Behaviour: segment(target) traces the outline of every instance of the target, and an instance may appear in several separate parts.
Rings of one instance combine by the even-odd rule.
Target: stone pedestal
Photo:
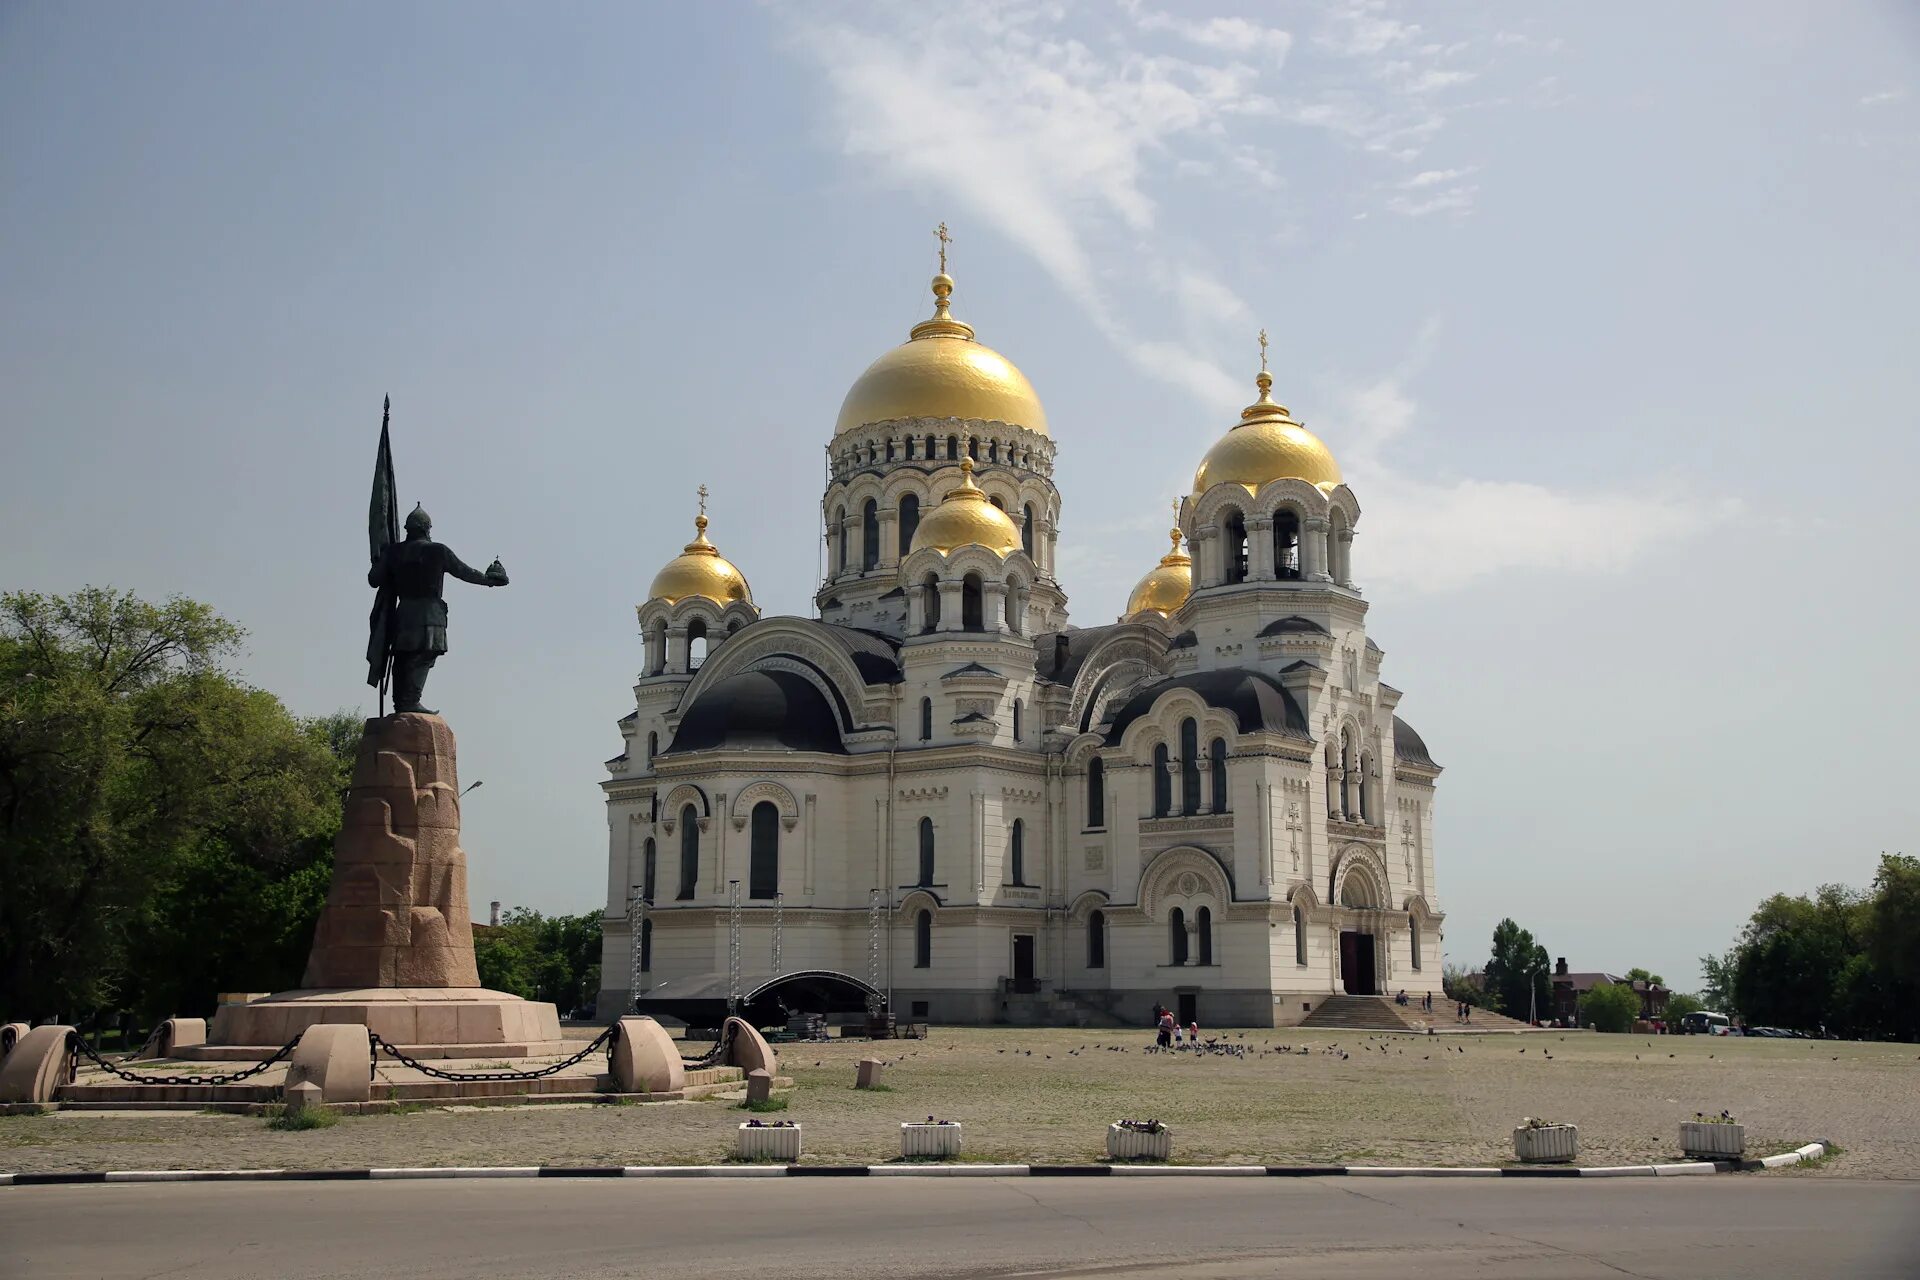
[[[179,1056],[213,1059],[238,1059],[269,1054],[316,1024],[358,1023],[411,1055],[423,1057],[524,1057],[564,1052],[556,1007],[481,988],[476,967],[460,822],[455,742],[447,723],[437,715],[400,713],[367,721],[336,846],[332,885],[317,925],[302,989],[219,1007],[205,1045]]]

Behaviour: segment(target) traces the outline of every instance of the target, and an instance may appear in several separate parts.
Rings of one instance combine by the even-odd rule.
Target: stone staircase
[[[1329,997],[1306,1017],[1300,1025],[1305,1028],[1319,1030],[1385,1031],[1424,1034],[1430,1029],[1440,1034],[1520,1032],[1532,1029],[1523,1022],[1481,1009],[1474,1009],[1470,1023],[1460,1023],[1453,1017],[1454,1003],[1441,999],[1431,1013],[1424,1012],[1416,1002],[1400,1007],[1388,996],[1333,995]]]
[[[1006,1003],[1006,1022],[1016,1026],[1095,1027],[1120,1027],[1128,1024],[1101,1005],[1101,993],[1079,993],[1063,990],[1030,994],[1009,994],[1003,997]]]

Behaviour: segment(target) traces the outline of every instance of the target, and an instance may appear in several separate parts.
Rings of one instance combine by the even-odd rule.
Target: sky
[[[419,4],[82,6],[0,1],[0,588],[66,592],[88,583],[205,600],[249,630],[241,671],[303,714],[364,709],[365,510],[383,395],[392,395],[398,488],[467,561],[502,558],[514,581],[500,593],[449,586],[452,647],[428,687],[459,733],[472,897],[573,913],[603,905],[607,836],[599,785],[642,658],[633,607],[690,534],[696,485],[712,489],[712,533],[768,614],[808,612],[818,573],[823,454],[845,388],[927,311],[936,222],[950,225],[956,312],[1033,380],[1059,446],[1061,574],[1077,624],[1108,623],[1163,550],[1168,504],[1253,393],[1259,329],[1271,334],[1277,395],[1332,447],[1363,507],[1352,558],[1401,708],[1442,763],[1435,846],[1448,961],[1476,965],[1506,915],[1579,970],[1648,966],[1685,990],[1767,894],[1870,880],[1881,851],[1916,851],[1917,788],[1898,779],[1917,717],[1913,406],[1920,403],[1920,10],[1906,4],[1340,4],[597,5]]]

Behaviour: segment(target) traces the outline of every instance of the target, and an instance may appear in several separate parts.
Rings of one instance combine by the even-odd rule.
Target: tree
[[[1868,957],[1884,988],[1885,1025],[1890,1032],[1908,1040],[1920,1038],[1920,857],[1883,854],[1874,884],[1869,917]]]
[[[1448,964],[1443,966],[1443,990],[1447,998],[1457,1003],[1466,1003],[1475,1007],[1485,1007],[1488,1000],[1488,994],[1476,977],[1460,966]]]
[[[1752,1024],[1808,1029],[1839,1021],[1833,1006],[1838,984],[1851,956],[1862,950],[1869,930],[1869,905],[1865,895],[1844,885],[1821,885],[1813,898],[1776,894],[1761,903],[1744,929],[1736,948],[1733,995],[1744,1017]],[[1853,978],[1856,988],[1864,974]]]
[[[1666,983],[1662,977],[1649,971],[1644,968],[1636,967],[1628,970],[1625,976],[1629,984],[1637,981],[1646,983],[1652,986],[1666,987]]]
[[[276,885],[307,872],[339,823],[341,772],[324,730],[298,721],[272,695],[247,686],[222,666],[235,655],[244,632],[202,604],[177,597],[154,605],[125,592],[87,588],[66,597],[20,592],[0,596],[0,925],[0,987],[14,1016],[35,1017],[149,1003],[144,983],[172,984],[168,998],[220,979],[209,973],[183,979],[163,971],[170,959],[130,956],[130,941],[157,937],[160,904],[170,892],[202,899],[225,859],[256,874],[269,901]],[[218,949],[235,919],[199,919],[189,908],[173,918],[173,940]]]
[[[1492,953],[1485,971],[1485,984],[1494,1009],[1510,1017],[1526,1019],[1531,1011],[1543,1015],[1552,1009],[1550,959],[1546,948],[1536,943],[1530,932],[1521,928],[1510,918],[1505,918],[1494,929]]]
[[[1665,1017],[1669,1024],[1675,1023],[1686,1014],[1703,1010],[1707,1007],[1702,997],[1690,994],[1674,992],[1669,994],[1665,1009]]]
[[[1625,1032],[1641,1012],[1641,997],[1629,983],[1601,983],[1592,988],[1579,1002],[1578,1015],[1580,1023],[1604,1032]]]
[[[564,1015],[594,1002],[599,989],[601,928],[598,911],[575,916],[545,916],[534,910],[515,907],[505,913],[499,926],[488,928],[476,936],[476,958],[483,985],[532,999],[553,1002]]]
[[[1733,992],[1737,955],[1733,950],[1722,956],[1703,955],[1699,961],[1704,983],[1699,998],[1708,1010],[1732,1016],[1738,1011]]]

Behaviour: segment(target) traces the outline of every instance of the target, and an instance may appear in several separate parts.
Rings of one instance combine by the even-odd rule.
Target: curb
[[[1761,1159],[1604,1167],[1220,1166],[1133,1164],[1045,1165],[929,1164],[846,1165],[558,1166],[377,1168],[356,1169],[152,1170],[35,1173],[0,1173],[0,1186],[259,1181],[436,1180],[490,1178],[683,1178],[882,1177],[1324,1177],[1563,1178],[1696,1176],[1780,1168],[1828,1155],[1832,1142],[1819,1139],[1790,1152]]]

